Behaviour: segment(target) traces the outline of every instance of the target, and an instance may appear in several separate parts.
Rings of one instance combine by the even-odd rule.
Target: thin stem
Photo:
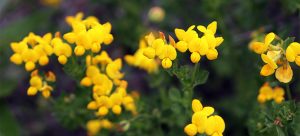
[[[292,100],[291,92],[290,89],[289,84],[286,84],[286,89],[288,100]]]
[[[199,64],[200,63],[196,63],[194,67],[192,78],[192,82],[194,82],[197,70],[198,70]]]

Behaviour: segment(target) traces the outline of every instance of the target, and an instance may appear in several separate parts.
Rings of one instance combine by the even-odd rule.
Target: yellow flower
[[[276,35],[272,32],[270,33],[268,33],[265,37],[264,42],[253,42],[250,47],[250,49],[252,49],[255,53],[260,54],[261,54],[267,51],[273,40],[275,39]]]
[[[299,57],[300,53],[300,44],[296,42],[291,43],[287,48],[286,51],[286,57],[289,62],[295,62],[299,67],[300,65],[300,55]]]
[[[46,75],[46,80],[45,82],[44,80],[43,82],[42,76],[41,78],[38,74],[38,71],[36,70],[31,73],[31,78],[29,82],[30,82],[30,86],[27,91],[27,93],[29,96],[33,96],[37,94],[38,91],[42,91],[41,92],[44,98],[49,98],[51,94],[51,91],[54,89],[50,86],[49,86],[46,81],[50,81],[50,82],[54,82],[55,81],[55,77],[54,73],[53,73],[50,71],[44,75]]]
[[[74,52],[76,56],[81,56],[85,54],[86,50],[90,50],[94,53],[98,53],[101,49],[101,44],[103,43],[107,45],[111,43],[113,40],[113,36],[111,33],[111,29],[112,27],[110,23],[100,24],[100,23],[97,18],[92,16],[88,17],[84,20],[81,19],[83,15],[79,14],[77,15],[79,16],[71,17],[67,18],[67,22],[72,25],[72,32],[65,33],[63,37],[71,44],[75,43],[76,45]]]
[[[203,107],[203,106],[199,100],[195,99],[192,102],[192,109],[194,113],[193,112],[192,119],[192,123],[188,125],[184,128],[185,133],[190,136],[193,136],[197,134],[197,132],[200,134],[206,133],[208,135],[214,135],[221,136],[225,129],[225,125],[224,121],[220,116],[216,115],[212,115],[214,112],[214,108],[212,107]]]
[[[281,66],[276,70],[275,75],[275,76],[280,82],[287,83],[291,81],[293,76],[293,72],[289,64],[288,63]]]
[[[268,83],[266,83],[260,88],[258,98],[257,96],[258,102],[263,103],[264,103],[268,100],[269,100],[273,99],[275,102],[279,104],[280,103],[284,100],[284,89],[280,87],[271,88]]]
[[[175,60],[177,56],[176,49],[171,45],[162,45],[165,47],[161,47],[160,52],[161,52],[158,57],[162,60],[162,64],[163,68],[167,69],[171,67],[172,65],[172,60]]]

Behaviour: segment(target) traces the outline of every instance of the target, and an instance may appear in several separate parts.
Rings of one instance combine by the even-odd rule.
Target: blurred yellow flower
[[[270,83],[265,83],[259,90],[259,94],[257,98],[257,99],[259,103],[264,103],[269,100],[273,100],[272,99],[277,103],[279,104],[280,103],[284,100],[284,89],[280,87],[275,87],[274,89],[268,84]]]

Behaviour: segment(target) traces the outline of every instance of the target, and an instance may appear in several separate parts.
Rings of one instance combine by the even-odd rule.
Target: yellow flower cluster
[[[29,35],[24,38],[19,42],[12,42],[11,45],[11,49],[13,50],[14,54],[10,57],[10,61],[14,63],[15,64],[20,65],[25,62],[25,68],[27,71],[31,71],[35,69],[37,63],[42,66],[48,65],[49,61],[49,56],[53,54],[53,48],[50,43],[51,43],[52,35],[49,33],[45,34],[43,37],[36,35],[33,33],[29,33]]]
[[[69,42],[71,44],[75,43],[76,47],[74,48],[74,52],[76,56],[80,56],[84,55],[86,50],[90,50],[94,53],[98,53],[100,51],[101,47],[102,44],[109,45],[113,40],[113,36],[110,32],[112,27],[110,23],[109,22],[102,24],[100,23],[96,17],[92,16],[87,17],[86,19],[82,20],[83,16],[83,13],[79,12],[76,16],[68,16],[66,19],[67,23],[71,26],[72,26],[72,31],[67,33],[63,35],[63,38]]]
[[[179,40],[176,44],[175,46],[178,51],[182,52],[186,52],[187,48],[191,53],[190,58],[193,63],[197,63],[201,60],[201,56],[206,56],[208,60],[213,60],[217,58],[218,56],[218,51],[215,49],[225,40],[221,37],[215,37],[215,35],[217,28],[217,22],[215,21],[211,23],[206,27],[201,25],[196,26],[198,30],[204,34],[200,38],[198,34],[195,30],[194,31],[195,25],[190,26],[186,31],[182,29],[175,29],[175,32],[176,36]]]
[[[169,39],[170,43],[168,44],[163,33],[161,31],[160,33],[160,37],[157,38],[151,33],[145,37],[148,47],[145,48],[143,52],[143,55],[150,59],[155,59],[155,57],[158,57],[161,61],[162,59],[161,63],[163,68],[170,68],[172,65],[172,61],[176,59],[177,55],[177,52],[176,52],[174,39],[170,36],[169,35]]]
[[[197,134],[197,133],[202,134],[206,133],[204,134],[211,136],[222,136],[225,129],[225,123],[222,117],[221,117],[217,115],[212,115],[214,112],[214,108],[212,107],[206,106],[208,107],[203,107],[203,106],[199,100],[195,99],[192,102],[192,109],[194,113],[193,112],[192,119],[192,123],[185,126],[184,130],[187,135],[189,136],[193,136]]]
[[[45,98],[49,98],[53,89],[47,82],[55,82],[56,78],[55,74],[54,73],[50,71],[45,74],[44,78],[38,74],[38,70],[36,70],[31,73],[30,84],[30,86],[27,91],[27,93],[29,96],[33,96],[37,94],[38,90],[39,91],[41,92],[43,97]]]
[[[285,93],[283,88],[279,87],[272,88],[268,83],[265,83],[259,90],[259,94],[257,98],[258,102],[260,103],[264,103],[268,100],[269,100],[273,99],[275,102],[279,104],[283,102],[281,101],[284,101],[284,93]]]
[[[81,81],[81,85],[86,86],[93,86],[93,100],[88,104],[87,108],[91,110],[97,110],[97,115],[102,117],[108,114],[110,108],[113,113],[117,115],[121,114],[122,110],[122,104],[125,108],[125,109],[130,111],[134,114],[136,114],[136,109],[134,99],[131,95],[127,94],[127,81],[121,79],[125,75],[119,71],[122,67],[122,63],[121,59],[112,60],[105,51],[102,51],[100,55],[95,55],[97,56],[92,57],[88,55],[86,58],[87,66],[86,75]],[[112,91],[114,87],[116,90]]]
[[[172,67],[172,61],[176,59],[177,53],[176,48],[179,52],[184,53],[188,50],[191,52],[190,60],[194,63],[199,63],[201,56],[206,56],[209,60],[213,60],[217,58],[219,52],[215,49],[223,42],[223,37],[216,37],[215,35],[217,27],[217,23],[218,22],[214,21],[206,27],[201,25],[197,26],[197,28],[202,34],[200,38],[198,34],[194,29],[195,25],[190,27],[186,30],[175,28],[175,34],[179,41],[177,43],[170,35],[168,43],[166,39],[164,33],[160,32],[159,37],[155,37],[153,33],[151,33],[145,37],[146,41],[146,44],[143,44],[135,54],[134,56],[128,56],[125,58],[128,63],[135,66],[145,69],[149,72],[156,68],[156,62],[154,61],[156,57],[160,59],[162,67],[166,69]],[[142,57],[141,52],[145,56],[151,60],[148,60]],[[146,61],[142,63],[143,59]]]
[[[159,62],[155,59],[150,59],[143,55],[143,53],[147,47],[147,44],[145,40],[143,39],[141,39],[139,45],[139,49],[133,54],[135,55],[127,55],[125,56],[125,60],[128,64],[142,69],[147,71],[148,73],[152,73],[157,71],[158,69]]]
[[[287,83],[291,81],[293,76],[293,72],[289,63],[290,62],[296,62],[297,65],[300,65],[300,57],[298,57],[298,54],[300,54],[300,44],[296,42],[291,43],[287,48],[285,51],[283,48],[283,42],[275,39],[279,39],[281,38],[276,38],[275,34],[271,32],[266,35],[263,42],[252,42],[250,45],[250,49],[252,49],[255,53],[260,54],[261,54],[261,58],[265,64],[262,68],[260,72],[261,76],[269,76],[275,73],[275,76],[280,82]]]
[[[88,121],[88,122],[86,126],[88,131],[88,136],[92,136],[97,134],[102,128],[107,129],[112,129],[113,127],[113,123],[106,119],[98,120],[100,119],[94,119],[96,120],[92,120]]]

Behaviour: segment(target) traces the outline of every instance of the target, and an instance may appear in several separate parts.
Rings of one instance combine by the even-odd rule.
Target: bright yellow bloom
[[[300,55],[299,57],[300,53],[300,43],[295,42],[291,43],[287,48],[286,51],[286,57],[289,62],[295,62],[299,67],[300,65]]]
[[[175,60],[177,56],[176,49],[171,45],[163,45],[163,47],[160,47],[162,48],[158,50],[161,52],[158,57],[162,60],[162,64],[163,68],[167,69],[171,67],[172,65],[172,60]]]
[[[63,37],[71,44],[75,43],[76,45],[74,52],[76,56],[81,56],[85,54],[86,50],[90,50],[94,53],[98,53],[101,49],[101,44],[103,43],[106,45],[110,44],[113,40],[113,36],[111,33],[111,29],[112,27],[110,23],[100,24],[100,23],[97,18],[92,16],[88,17],[84,20],[82,20],[83,15],[82,13],[78,13],[75,17],[67,17],[67,21],[72,27],[72,32],[65,33]]]
[[[184,128],[185,133],[190,136],[193,136],[197,134],[197,132],[200,134],[206,133],[207,135],[211,135],[222,136],[223,133],[225,129],[225,125],[224,121],[220,116],[216,115],[212,115],[214,112],[214,108],[212,107],[203,107],[203,106],[199,100],[195,99],[192,102],[192,109],[194,113],[193,112],[192,119],[192,123],[188,125]]]
[[[23,39],[23,40],[18,43],[14,43],[16,42],[11,43],[11,49],[13,50],[14,54],[10,57],[10,61],[18,65],[22,64],[24,61],[25,65],[25,69],[28,71],[31,71],[35,69],[36,65],[36,61],[37,63],[38,61],[39,65],[44,66],[48,64],[49,60],[48,56],[49,56],[53,53],[53,49],[50,43],[52,36],[50,33],[46,34],[42,37],[34,34],[35,33],[29,33],[29,35],[24,38]]]
[[[109,120],[105,119],[100,120],[96,119],[97,120],[90,120],[88,121],[86,126],[88,133],[89,136],[93,136],[97,134],[102,129],[100,128],[110,129],[114,126],[113,125]]]

